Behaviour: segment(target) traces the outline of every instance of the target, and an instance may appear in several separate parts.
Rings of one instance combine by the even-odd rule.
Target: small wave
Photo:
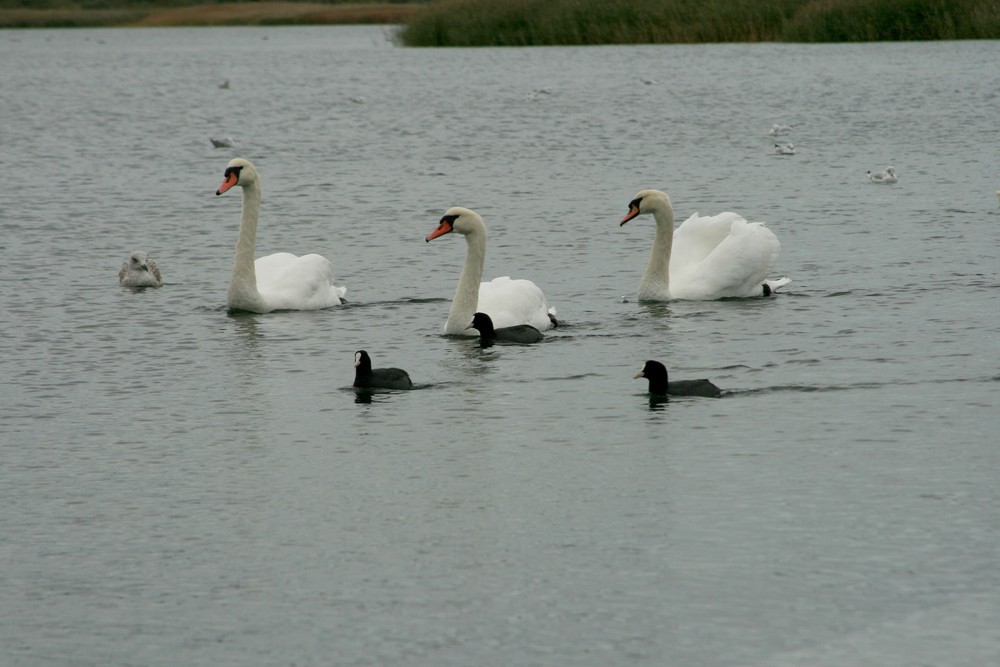
[[[726,390],[725,395],[736,394],[742,395],[747,394],[775,393],[788,392],[805,393],[847,391],[861,389],[879,389],[889,387],[912,386],[926,384],[927,380],[914,380],[912,381],[899,381],[885,382],[877,381],[850,383],[841,385],[800,385],[796,384],[784,385],[777,385],[752,389],[742,389]],[[934,380],[934,384],[963,383],[985,383],[1000,382],[1000,375],[975,378],[955,378]]]
[[[431,303],[450,302],[450,299],[444,298],[407,298],[353,302],[348,300],[339,306],[334,308],[351,309],[356,309],[372,307],[380,307]],[[329,311],[334,309],[325,309]]]
[[[806,393],[823,392],[844,391],[862,389],[877,388],[891,384],[891,383],[868,382],[870,383],[857,383],[845,385],[778,385],[753,389],[748,389],[742,390],[738,389],[725,391],[725,395],[734,395],[780,393],[787,392]]]
[[[583,379],[591,377],[605,377],[597,373],[583,373],[579,374],[563,376],[542,377],[537,379],[541,381],[553,381],[574,380]]]

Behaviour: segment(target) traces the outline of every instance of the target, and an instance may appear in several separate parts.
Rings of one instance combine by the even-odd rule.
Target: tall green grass
[[[962,39],[994,39],[1000,36],[1000,2],[995,0],[903,0],[813,0],[804,5],[785,27],[783,38],[787,41],[816,42],[871,41]]]
[[[409,46],[513,46],[634,43],[677,43],[779,41],[850,41],[1000,38],[1000,0],[436,0],[418,11],[399,34],[402,43]]]
[[[0,9],[68,9],[91,10],[110,9],[123,11],[141,8],[174,8],[239,2],[243,4],[252,4],[273,1],[271,0],[0,0]],[[336,5],[364,4],[368,0],[272,0],[280,2],[305,2]],[[379,0],[391,4],[425,3],[429,0]]]
[[[401,23],[410,11],[402,9],[428,0],[134,0],[0,0],[0,28],[124,26],[129,25],[278,25],[356,23]],[[298,10],[308,6],[307,12]]]

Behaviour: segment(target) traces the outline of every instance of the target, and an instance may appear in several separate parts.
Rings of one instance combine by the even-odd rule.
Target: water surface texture
[[[393,46],[387,28],[327,27],[0,32],[0,304],[0,433],[0,651],[11,666],[429,665],[977,666],[1000,663],[1000,450],[1000,204],[1000,42],[410,50]],[[767,223],[784,245],[775,275],[794,280],[774,299],[641,304],[634,298],[654,234],[649,216],[617,226],[638,189],[669,191],[679,218],[731,210]],[[423,242],[445,210],[456,204],[476,209],[490,228],[486,276],[529,277],[542,287],[565,323],[535,346],[489,348],[440,335],[466,249],[458,234]],[[226,163],[237,154],[255,161],[264,181],[257,254],[318,252],[330,258],[350,303],[325,311],[230,315],[224,302],[240,216],[239,190],[215,197]],[[664,361],[677,379],[709,377],[726,395],[651,403],[635,374],[648,358]],[[376,367],[403,366],[418,389],[358,396],[350,389],[355,350],[367,349]],[[120,289],[117,270],[133,249],[147,250],[164,274],[162,289]],[[795,156],[776,156],[768,130],[776,123],[791,125]],[[871,186],[865,173],[895,165],[899,184]]]

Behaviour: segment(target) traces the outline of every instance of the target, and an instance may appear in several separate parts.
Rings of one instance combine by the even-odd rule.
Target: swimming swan
[[[259,176],[252,162],[236,157],[227,164],[224,181],[215,194],[219,196],[237,184],[243,188],[241,223],[232,275],[228,290],[227,299],[229,309],[263,313],[279,310],[315,310],[339,305],[347,288],[333,285],[332,266],[329,260],[317,254],[310,254],[299,257],[289,253],[276,253],[254,260],[256,234],[262,190]]]
[[[760,222],[750,223],[736,213],[728,212],[704,218],[695,213],[674,231],[674,213],[667,193],[655,190],[642,190],[629,204],[629,211],[620,222],[620,226],[642,214],[651,213],[656,221],[656,230],[650,258],[639,287],[639,300],[662,301],[675,299],[698,300],[712,300],[729,297],[769,296],[776,289],[790,282],[789,278],[766,280],[777,261],[780,251],[780,244],[775,235]]]
[[[477,310],[489,314],[497,328],[522,324],[529,324],[540,330],[546,330],[556,325],[554,308],[549,308],[542,290],[530,280],[499,277],[489,282],[481,282],[486,252],[486,227],[481,217],[474,211],[461,207],[454,207],[447,210],[441,219],[438,227],[425,238],[427,242],[453,231],[465,236],[467,244],[467,254],[444,329],[445,334],[473,335],[466,329]]]
[[[163,284],[161,274],[155,262],[142,250],[136,250],[131,253],[128,261],[124,262],[119,272],[119,282],[122,287],[159,287]]]

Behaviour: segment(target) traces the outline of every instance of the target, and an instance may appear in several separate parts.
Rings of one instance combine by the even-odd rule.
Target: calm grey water
[[[3,394],[0,415],[0,651],[5,665],[379,665],[980,666],[1000,662],[1000,449],[1000,205],[1000,42],[415,50],[393,46],[388,28],[0,31],[0,291]],[[733,210],[769,224],[784,245],[777,272],[795,281],[776,299],[650,305],[633,299],[654,233],[650,217],[617,226],[635,192],[650,186],[670,192],[679,217]],[[486,274],[531,278],[542,287],[566,323],[538,346],[489,348],[439,335],[466,249],[455,235],[423,243],[444,210],[455,204],[477,209],[491,229]],[[225,164],[237,154],[255,161],[265,182],[258,252],[318,252],[331,258],[351,304],[327,311],[234,316],[223,307],[240,213],[238,192],[215,198]],[[709,377],[729,392],[722,398],[650,403],[635,373],[649,357],[665,362],[677,377]],[[359,400],[351,390],[353,351],[365,348],[378,366],[406,367],[420,388]],[[157,259],[167,283],[159,290],[125,291],[116,285],[119,265],[137,247]],[[775,123],[792,124],[796,156],[775,156],[767,131]],[[868,185],[864,172],[892,164],[901,176],[894,187]],[[208,138],[229,136],[235,148],[214,149]]]

